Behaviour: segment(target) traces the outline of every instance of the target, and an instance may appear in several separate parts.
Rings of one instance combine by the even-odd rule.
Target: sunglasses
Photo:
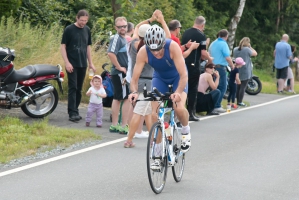
[[[210,69],[215,69],[215,67],[207,67]]]
[[[119,29],[124,28],[127,28],[127,25],[122,25],[124,26],[115,26]]]

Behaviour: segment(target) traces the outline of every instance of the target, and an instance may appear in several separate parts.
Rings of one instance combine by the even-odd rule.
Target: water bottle
[[[231,110],[231,105],[229,103],[227,106],[227,112],[230,112]]]

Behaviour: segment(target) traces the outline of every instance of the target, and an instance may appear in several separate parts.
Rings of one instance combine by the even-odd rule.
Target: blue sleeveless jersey
[[[164,47],[164,53],[163,57],[159,59],[154,56],[146,45],[146,49],[148,57],[148,64],[152,66],[154,68],[154,72],[152,82],[152,86],[158,88],[159,91],[163,93],[168,92],[168,85],[173,85],[173,90],[175,91],[178,86],[178,84],[180,77],[175,65],[173,61],[170,56],[169,46],[172,41],[173,40],[167,39],[166,38],[166,43]],[[188,83],[184,91],[187,93]]]

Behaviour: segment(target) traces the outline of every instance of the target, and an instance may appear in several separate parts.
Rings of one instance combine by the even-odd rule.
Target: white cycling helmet
[[[154,25],[146,31],[144,39],[145,44],[149,47],[150,50],[156,51],[161,50],[165,42],[165,32],[162,28],[157,25]]]

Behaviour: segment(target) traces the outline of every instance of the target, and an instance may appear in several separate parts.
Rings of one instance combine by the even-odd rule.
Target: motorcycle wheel
[[[55,87],[54,86],[54,90],[51,92],[47,94],[43,95],[39,97],[34,100],[28,102],[24,104],[21,108],[24,113],[28,116],[34,118],[42,118],[50,114],[56,109],[58,102],[58,93]],[[32,87],[33,91],[36,91],[40,89],[46,85],[49,85],[49,83],[40,83],[37,85]]]
[[[250,79],[247,85],[247,87],[245,91],[247,94],[252,95],[256,95],[261,92],[262,88],[262,84],[259,79],[258,77],[252,77],[252,79]]]

